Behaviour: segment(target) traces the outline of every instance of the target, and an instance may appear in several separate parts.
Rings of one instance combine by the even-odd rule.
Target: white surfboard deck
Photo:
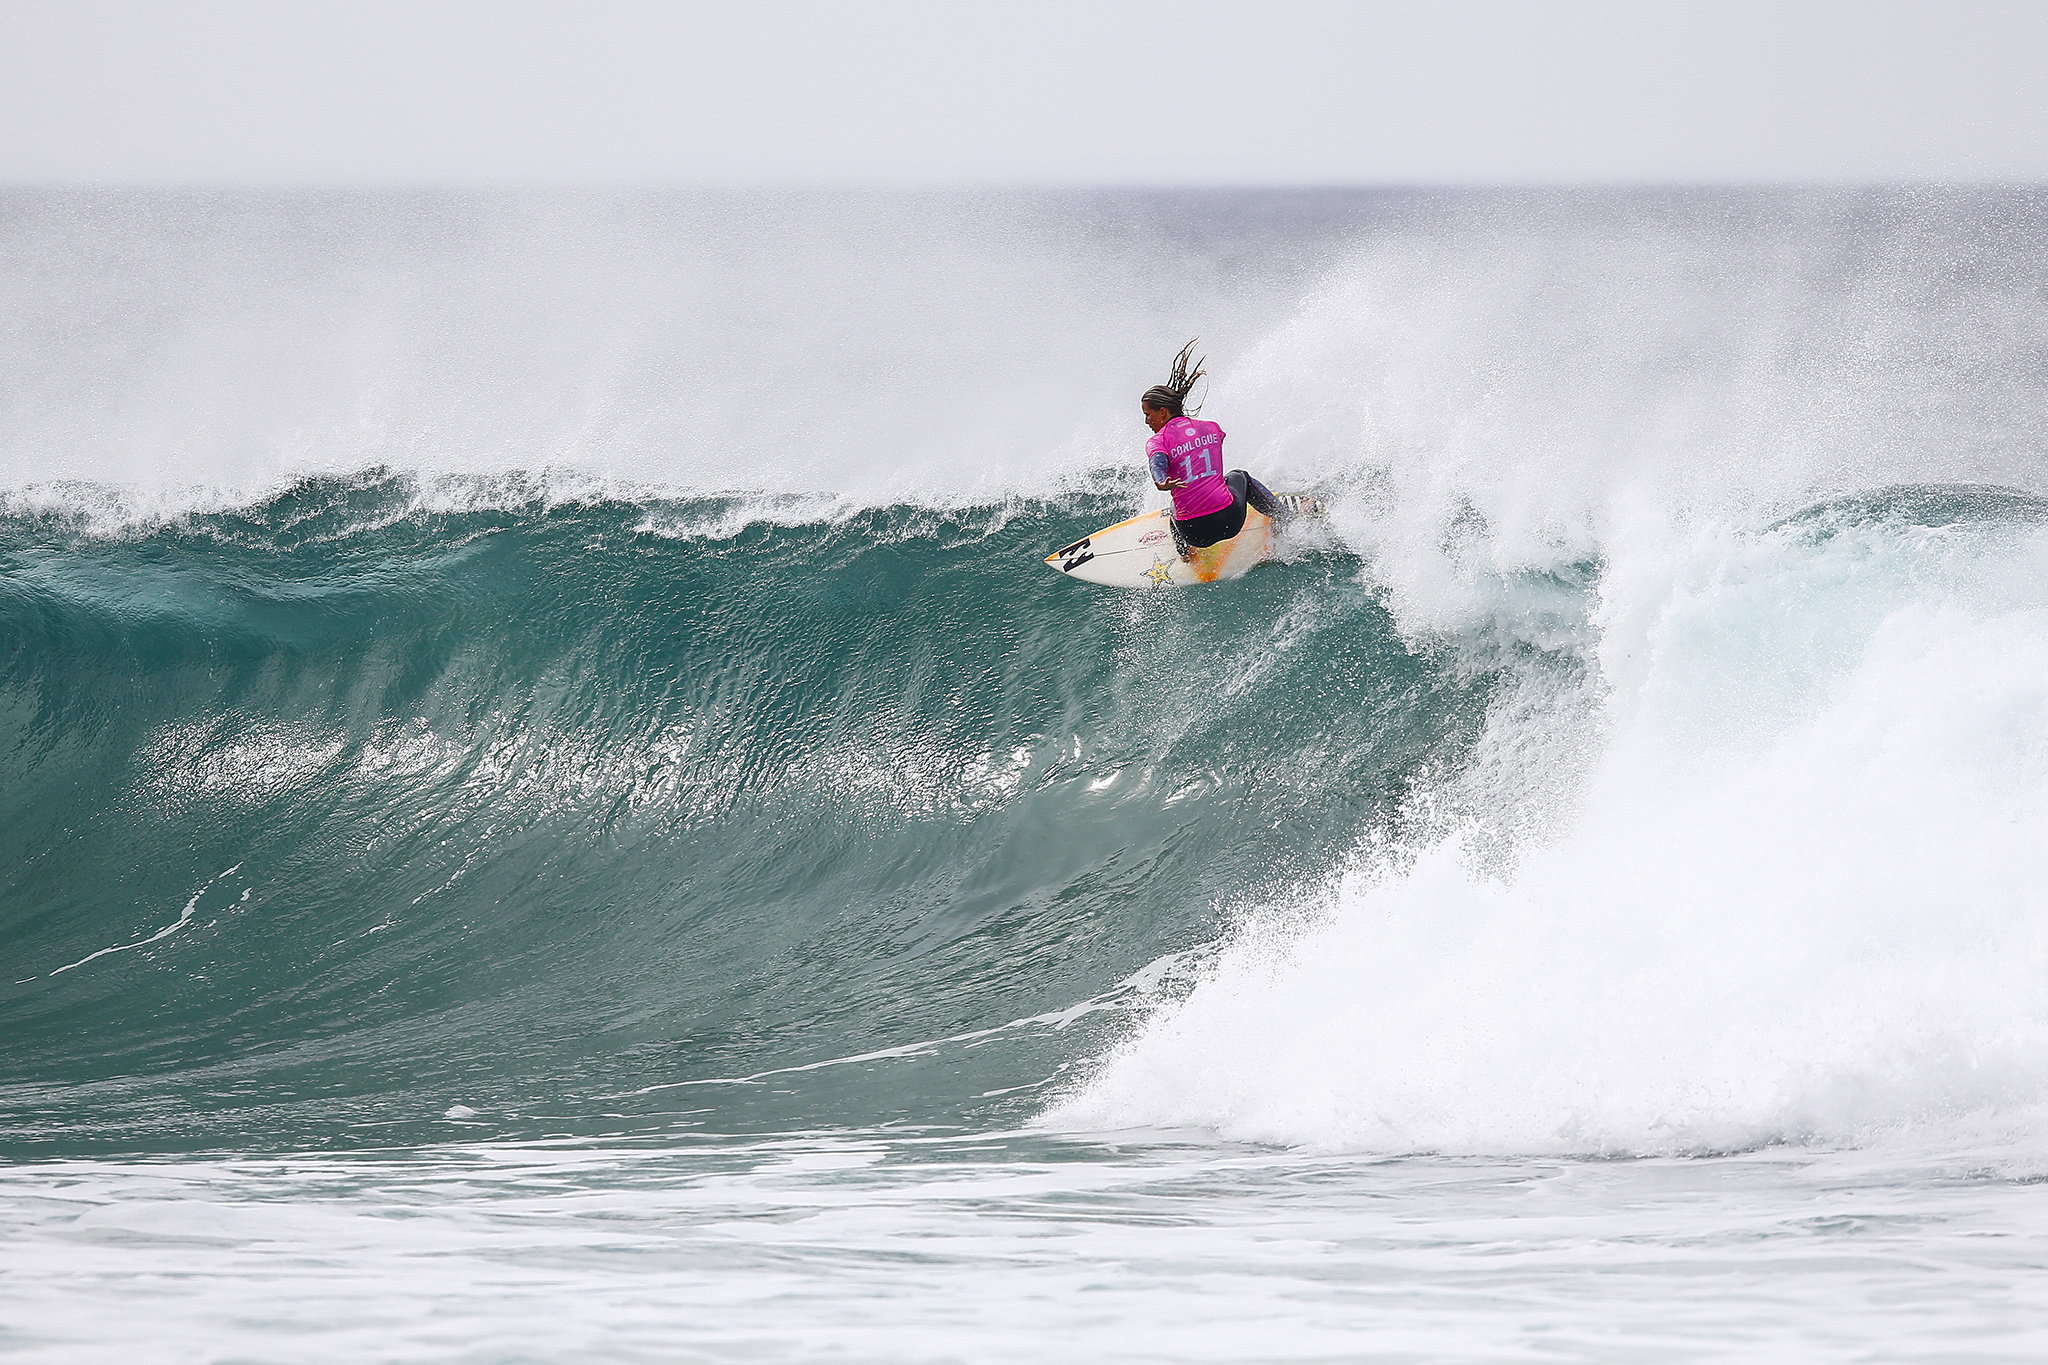
[[[1273,521],[1257,510],[1247,507],[1244,527],[1235,538],[1192,550],[1188,561],[1177,555],[1165,511],[1155,510],[1097,531],[1045,557],[1047,566],[1072,578],[1105,585],[1147,589],[1208,584],[1234,579],[1273,556]],[[1303,516],[1318,516],[1323,508],[1312,498],[1283,495],[1282,501],[1294,503]]]

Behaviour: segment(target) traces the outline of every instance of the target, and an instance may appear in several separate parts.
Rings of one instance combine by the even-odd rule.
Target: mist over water
[[[19,482],[61,477],[262,494],[303,473],[347,474],[371,465],[434,473],[571,472],[674,491],[842,494],[868,503],[975,498],[1061,487],[1063,477],[1120,460],[1128,443],[1129,373],[1149,373],[1159,341],[1192,324],[1236,342],[1289,305],[1285,288],[1321,268],[1375,201],[1314,193],[1253,202],[1220,195],[786,195],[26,195],[9,197],[10,239],[26,266],[7,281],[7,470]],[[1179,300],[1201,296],[1196,318]]]
[[[0,896],[0,1147],[14,1160],[21,1345],[54,1358],[84,1341],[66,1314],[123,1292],[56,1253],[119,1241],[150,1267],[195,1236],[223,1249],[169,1318],[172,1342],[240,1341],[236,1306],[285,1292],[248,1253],[340,1241],[364,1282],[479,1324],[522,1320],[466,1271],[404,1287],[428,1255],[574,1277],[623,1217],[673,1293],[772,1285],[821,1305],[764,1338],[757,1304],[686,1334],[622,1301],[549,1337],[559,1352],[801,1356],[850,1341],[856,1358],[1323,1359],[1398,1318],[1422,1357],[1550,1349],[1515,1315],[1458,1317],[1485,1246],[1592,1273],[1606,1244],[1643,1242],[1747,1276],[1746,1247],[1829,1238],[1819,1322],[1885,1296],[1897,1341],[2003,1323],[1984,1359],[2028,1359],[2020,1295],[1923,1297],[1859,1237],[1873,1227],[1979,1286],[2019,1283],[1970,1238],[2025,1224],[2048,1084],[2048,491],[2041,474],[2048,198],[2026,190],[1387,194],[7,195],[0,208]],[[1198,333],[1233,464],[1331,503],[1329,522],[1229,589],[1143,595],[1089,589],[1038,567],[1047,550],[1152,504],[1133,397]],[[999,1319],[1075,1287],[1035,1238],[1043,1218],[1086,1256],[1162,1267],[1116,1311],[1160,1330],[1213,1310],[1210,1333],[1146,1355],[1064,1308],[1007,1357],[946,1317],[952,1301]],[[1797,1315],[1736,1321],[1672,1281],[1626,1339],[1662,1358],[1833,1358]],[[343,1302],[309,1358],[523,1359],[514,1338],[347,1337]],[[1625,1293],[1558,1291],[1516,1278],[1586,1359]],[[893,1336],[863,1306],[912,1244],[937,1248]],[[1403,1287],[1363,1308],[1327,1288],[1396,1267]],[[1443,1229],[1426,1254],[1381,1227],[1391,1206]],[[1192,1308],[1175,1284],[1259,1272]],[[560,1216],[570,1231],[544,1249],[518,1229]]]

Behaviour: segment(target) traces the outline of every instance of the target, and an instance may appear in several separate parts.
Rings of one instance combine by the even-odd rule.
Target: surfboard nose
[[[1083,538],[1054,552],[1044,560],[1050,568],[1069,574],[1091,562],[1097,557],[1093,548],[1094,536]]]

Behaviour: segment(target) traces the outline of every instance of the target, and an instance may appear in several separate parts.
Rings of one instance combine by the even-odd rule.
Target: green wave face
[[[117,538],[91,537],[60,518],[15,514],[0,525],[0,931],[7,945],[6,1150],[39,1153],[405,1141],[452,1103],[493,1111],[511,1134],[695,1125],[714,1131],[856,1123],[985,1123],[1028,1111],[1040,1085],[1102,1041],[1090,1028],[1013,1030],[946,1053],[788,1071],[990,1027],[1090,998],[1146,962],[1209,937],[1235,904],[1327,876],[1369,831],[1393,829],[1418,771],[1455,759],[1475,735],[1491,686],[1402,643],[1350,557],[1327,553],[1260,570],[1227,592],[1142,595],[1094,589],[1043,572],[1040,556],[1128,510],[1107,496],[943,514],[897,506],[836,523],[776,525],[718,499],[425,513],[404,479],[307,481],[259,506]]]

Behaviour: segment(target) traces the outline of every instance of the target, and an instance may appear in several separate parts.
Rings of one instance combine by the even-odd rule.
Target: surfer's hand
[[[1155,481],[1155,488],[1163,491],[1168,490],[1183,489],[1188,486],[1184,480],[1171,477],[1163,482]]]

